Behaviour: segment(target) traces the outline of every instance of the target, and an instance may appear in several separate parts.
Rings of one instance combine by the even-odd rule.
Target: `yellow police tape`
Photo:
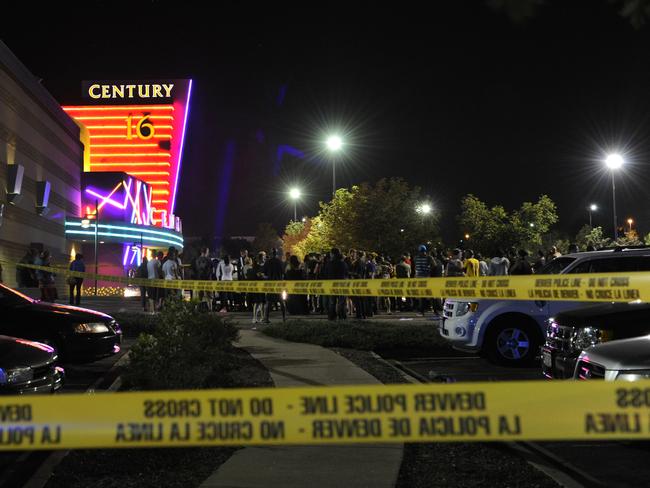
[[[17,266],[63,274],[74,277],[146,287],[242,293],[302,294],[352,296],[384,296],[429,298],[434,297],[473,299],[499,299],[549,301],[616,302],[650,301],[650,272],[635,272],[600,274],[502,276],[468,278],[464,277],[430,278],[292,281],[258,281],[154,280],[121,276],[76,272],[54,267],[47,267],[13,262]]]
[[[33,449],[121,448],[163,446],[302,444],[397,442],[650,439],[650,380],[634,383],[591,381],[528,381],[528,382],[284,388],[206,390],[195,391],[81,394],[24,397],[4,397],[0,399],[0,450]]]

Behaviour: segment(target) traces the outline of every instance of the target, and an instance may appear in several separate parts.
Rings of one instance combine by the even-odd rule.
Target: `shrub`
[[[233,383],[232,374],[237,366],[237,361],[233,359],[233,349],[232,342],[238,338],[238,331],[231,323],[215,315],[198,311],[195,302],[170,301],[157,317],[151,333],[142,333],[130,350],[129,361],[122,376],[126,387],[136,389],[150,390],[161,389],[186,389],[227,387]]]

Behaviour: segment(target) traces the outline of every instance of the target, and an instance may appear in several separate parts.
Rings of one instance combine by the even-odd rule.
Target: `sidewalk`
[[[329,446],[292,446],[248,447],[238,451],[200,486],[204,488],[224,487],[253,488],[272,487],[285,488],[297,487],[324,488],[364,487],[373,488],[392,488],[395,484],[401,464],[403,446],[399,444],[377,444],[373,445]],[[374,377],[334,352],[318,346],[294,343],[268,337],[256,331],[242,330],[239,346],[246,350],[268,368],[277,387],[329,385],[372,384],[379,383]]]

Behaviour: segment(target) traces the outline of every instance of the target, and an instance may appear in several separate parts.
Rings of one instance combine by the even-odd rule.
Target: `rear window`
[[[650,271],[650,256],[618,256],[587,260],[578,264],[570,272],[571,274],[586,273],[600,273],[623,272],[646,271]]]
[[[554,259],[539,270],[536,274],[558,274],[562,272],[565,268],[575,261],[575,257],[559,257]]]

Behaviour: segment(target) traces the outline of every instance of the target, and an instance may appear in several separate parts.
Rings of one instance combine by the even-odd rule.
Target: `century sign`
[[[120,85],[108,84],[94,83],[88,87],[88,97],[95,99],[122,99],[127,98],[131,99],[136,98],[171,98],[174,85],[173,83],[129,84],[118,84]]]
[[[131,101],[138,100],[144,101],[148,100],[155,101],[169,100],[174,97],[174,90],[175,82],[167,81],[145,82],[121,81],[117,82],[85,81],[82,89],[84,98],[89,98],[93,100],[110,101],[114,101],[127,100]]]

